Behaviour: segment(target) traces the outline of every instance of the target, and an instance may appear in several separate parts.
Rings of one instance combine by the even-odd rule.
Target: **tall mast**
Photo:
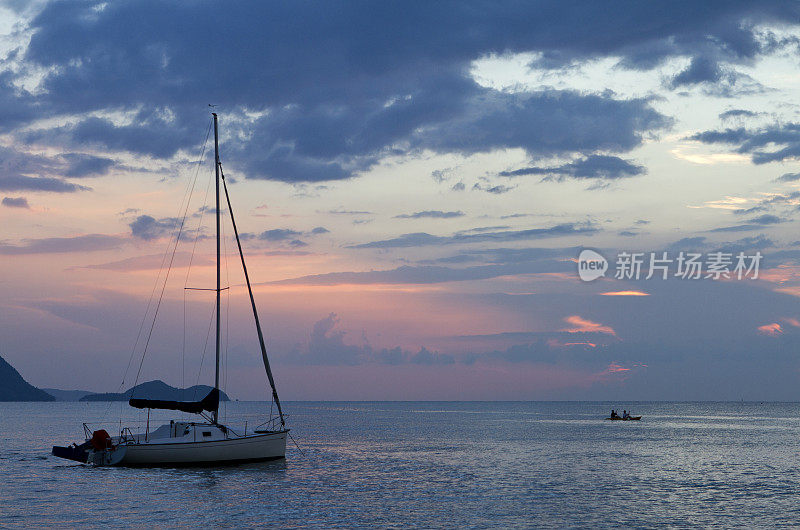
[[[215,375],[215,389],[219,391],[220,348],[221,310],[221,274],[220,251],[220,166],[218,136],[218,118],[216,113],[212,113],[214,124],[215,168],[216,208],[216,255],[217,259],[216,264],[216,352]],[[218,406],[213,415],[213,421],[216,425],[218,421]]]

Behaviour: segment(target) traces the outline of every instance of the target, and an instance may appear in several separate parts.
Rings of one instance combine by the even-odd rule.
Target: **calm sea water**
[[[0,403],[0,526],[223,527],[260,526],[291,527],[497,527],[638,526],[765,526],[800,525],[800,404],[752,403],[656,403],[614,404],[644,416],[641,422],[603,422],[613,404],[590,402],[352,402],[287,402],[293,435],[304,455],[290,441],[286,461],[223,468],[155,469],[95,468],[50,457],[50,445],[81,440],[83,422],[111,418],[144,419],[115,405],[74,403]],[[232,425],[264,408],[262,403],[228,403],[226,413]]]

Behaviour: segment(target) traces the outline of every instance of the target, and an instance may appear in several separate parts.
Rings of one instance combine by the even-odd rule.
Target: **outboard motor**
[[[111,438],[106,430],[101,429],[93,432],[92,437],[90,441],[93,448],[97,451],[101,451],[112,448]]]

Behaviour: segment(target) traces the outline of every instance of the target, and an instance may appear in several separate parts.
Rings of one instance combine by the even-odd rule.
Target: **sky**
[[[214,287],[213,164],[209,104],[219,116],[221,156],[280,395],[286,400],[799,400],[800,387],[800,6],[790,2],[282,2],[32,1],[4,0],[0,13],[0,354],[37,387],[115,391],[155,378],[177,386],[213,382],[213,292],[184,289]],[[223,388],[236,399],[266,399],[269,394],[227,210],[223,209]],[[585,248],[605,257],[609,269],[593,282],[580,279],[578,258]],[[678,257],[699,254],[700,278],[682,277]],[[626,274],[624,255],[641,257],[642,275]],[[759,255],[758,269],[736,275],[737,255],[752,265]],[[645,279],[654,258],[669,259],[668,266]]]

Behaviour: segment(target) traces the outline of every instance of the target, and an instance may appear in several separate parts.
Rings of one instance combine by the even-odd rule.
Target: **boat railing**
[[[120,433],[120,439],[119,443],[122,444],[136,443],[136,437],[132,432],[129,427],[124,427]]]
[[[253,432],[277,431],[282,429],[279,416],[273,416],[264,422],[256,426],[253,430]],[[285,419],[289,415],[284,415]]]

